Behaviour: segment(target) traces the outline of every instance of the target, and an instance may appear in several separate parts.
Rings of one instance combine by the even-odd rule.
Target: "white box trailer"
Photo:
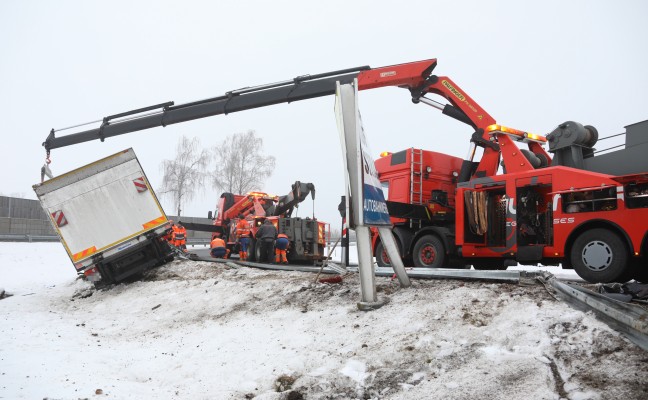
[[[171,226],[133,150],[128,149],[44,182],[33,187],[52,224],[77,271],[84,274],[98,285],[118,282],[130,276],[173,259],[172,249],[163,237]]]

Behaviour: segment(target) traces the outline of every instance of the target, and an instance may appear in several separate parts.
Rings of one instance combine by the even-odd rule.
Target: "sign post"
[[[352,84],[337,84],[335,110],[343,154],[343,160],[345,168],[346,198],[346,225],[356,231],[358,257],[361,286],[361,301],[357,306],[362,310],[368,310],[380,307],[383,303],[378,301],[376,293],[370,227],[377,227],[382,241],[390,259],[392,265],[402,287],[407,287],[411,284],[404,267],[391,228],[391,222],[382,190],[368,146],[359,111],[357,97],[357,80]]]

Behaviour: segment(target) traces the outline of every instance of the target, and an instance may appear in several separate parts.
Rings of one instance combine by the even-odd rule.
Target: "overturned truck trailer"
[[[173,259],[172,249],[162,237],[171,226],[133,150],[128,149],[44,182],[33,186],[41,204],[49,216],[52,225],[78,273],[82,273],[98,286],[119,282],[152,267],[160,265]]]

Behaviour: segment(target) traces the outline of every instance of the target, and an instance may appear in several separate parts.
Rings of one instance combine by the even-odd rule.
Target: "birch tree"
[[[213,148],[213,155],[215,166],[212,176],[212,183],[214,187],[224,192],[239,194],[244,194],[251,191],[260,189],[266,179],[272,175],[275,165],[275,157],[263,155],[263,139],[256,136],[255,131],[250,130],[243,133],[237,133],[226,137],[222,144]]]
[[[185,204],[193,199],[198,190],[203,188],[204,182],[207,175],[205,171],[209,163],[210,158],[209,151],[201,148],[199,139],[196,138],[190,139],[183,135],[179,140],[176,149],[176,156],[174,160],[164,160],[161,165],[161,169],[164,172],[162,186],[158,192],[164,197],[171,198],[177,211],[177,216],[181,216],[181,211]]]

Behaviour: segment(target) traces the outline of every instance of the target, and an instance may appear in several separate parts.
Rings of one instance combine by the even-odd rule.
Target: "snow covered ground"
[[[0,398],[9,399],[246,399],[434,399],[648,399],[648,354],[588,314],[577,311],[551,297],[543,287],[444,280],[414,281],[411,289],[400,289],[394,280],[377,278],[379,294],[388,298],[390,303],[373,312],[358,312],[359,284],[356,275],[345,278],[342,284],[313,284],[313,274],[226,267],[208,262],[176,261],[148,273],[144,280],[97,291],[89,284],[78,279],[60,243],[0,243],[0,286],[13,295],[0,301]]]

